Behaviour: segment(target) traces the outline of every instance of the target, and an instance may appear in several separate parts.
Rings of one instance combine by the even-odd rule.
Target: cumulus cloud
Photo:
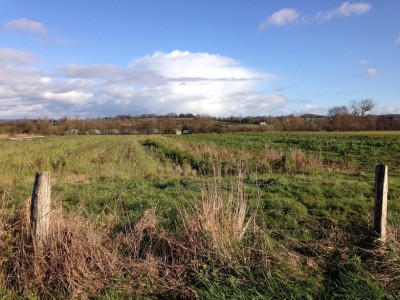
[[[96,65],[90,66],[72,65],[61,67],[46,73],[31,65],[18,65],[4,64],[0,71],[0,104],[4,108],[0,113],[0,117],[36,117],[40,116],[59,117],[69,115],[87,117],[105,116],[125,113],[134,114],[151,113],[164,114],[168,112],[219,115],[238,115],[271,114],[286,103],[285,96],[263,93],[267,84],[276,79],[275,75],[245,67],[232,58],[216,54],[202,53],[194,53],[176,50],[169,53],[159,52],[134,59],[126,68],[109,65]],[[34,62],[35,56],[30,53],[20,52],[9,49],[0,53],[0,58],[12,57],[16,63],[25,63]],[[34,111],[26,107],[35,107]]]
[[[335,9],[327,11],[319,12],[317,14],[317,19],[324,22],[324,21],[328,21],[334,18],[340,17],[342,18],[359,15],[366,13],[371,10],[371,5],[367,3],[363,2],[353,3],[348,2],[344,2],[341,6]]]
[[[295,22],[299,19],[300,15],[300,14],[296,9],[290,8],[285,8],[275,12],[265,20],[264,21],[260,23],[259,28],[261,31],[269,26],[282,26],[294,23]]]
[[[129,65],[130,70],[141,76],[145,75],[149,78],[153,78],[157,83],[146,87],[164,91],[156,106],[168,111],[167,106],[172,104],[174,109],[169,111],[205,113],[215,115],[227,114],[227,110],[237,110],[236,112],[244,112],[251,109],[250,103],[253,96],[253,92],[257,85],[275,79],[274,75],[245,68],[232,58],[208,53],[192,53],[185,51],[173,51],[169,53],[157,52],[151,55],[133,60]],[[236,106],[232,104],[232,99],[242,92],[243,106]]]
[[[130,63],[129,67],[137,72],[154,72],[170,79],[203,80],[249,80],[272,79],[273,75],[254,71],[242,66],[232,58],[214,54],[204,53],[194,53],[176,50],[169,53],[157,52],[152,55],[148,55],[142,58],[137,58]]]
[[[93,97],[93,94],[91,93],[76,91],[72,90],[72,91],[63,92],[55,93],[51,91],[47,91],[42,94],[42,98],[49,100],[55,100],[60,101],[64,103],[79,104],[87,102],[89,99]]]
[[[44,25],[39,22],[33,21],[25,18],[21,18],[19,19],[10,21],[4,25],[4,29],[8,31],[17,31],[22,32],[35,33],[46,34],[48,31],[46,27]]]

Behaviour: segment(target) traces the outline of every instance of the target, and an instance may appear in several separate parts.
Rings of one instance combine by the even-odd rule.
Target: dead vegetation
[[[147,210],[135,224],[121,232],[114,232],[115,221],[112,217],[101,226],[78,215],[63,214],[60,209],[53,211],[51,218],[51,231],[41,250],[35,252],[29,236],[29,224],[26,207],[14,208],[12,221],[1,217],[0,228],[1,250],[8,253],[8,258],[1,262],[2,289],[10,291],[16,295],[33,295],[43,299],[56,297],[64,297],[70,299],[83,299],[110,290],[118,290],[118,294],[133,295],[161,296],[172,298],[196,298],[196,293],[191,287],[196,281],[200,280],[199,271],[205,264],[212,262],[227,272],[240,262],[252,263],[246,236],[254,222],[253,214],[248,209],[242,183],[240,182],[227,191],[222,191],[211,185],[205,188],[201,200],[190,208],[181,211],[184,227],[182,232],[172,234],[161,227],[158,223],[158,218],[153,209]],[[9,237],[4,236],[7,230]]]
[[[137,222],[127,224],[123,230],[115,231],[118,220],[117,212],[111,213],[107,220],[95,221],[89,220],[82,215],[65,213],[58,207],[53,207],[51,233],[42,250],[35,253],[29,237],[29,223],[27,206],[7,208],[3,203],[0,209],[0,250],[2,254],[0,262],[0,296],[7,291],[5,295],[11,299],[17,296],[45,299],[63,298],[68,299],[88,299],[96,295],[104,295],[113,291],[122,298],[131,297],[182,299],[193,299],[200,298],[195,286],[204,285],[205,276],[211,277],[210,281],[230,279],[231,285],[239,290],[243,287],[254,285],[259,281],[265,286],[271,283],[270,291],[275,288],[282,296],[296,294],[298,290],[288,292],[281,286],[275,287],[268,274],[277,269],[283,272],[273,280],[296,284],[305,281],[309,275],[323,281],[322,273],[342,268],[343,262],[350,261],[354,255],[348,242],[353,235],[339,228],[324,231],[324,228],[317,228],[321,233],[321,237],[307,243],[294,239],[276,240],[272,239],[266,225],[257,217],[258,210],[250,209],[240,169],[235,180],[223,184],[218,176],[210,183],[204,184],[200,198],[190,206],[179,210],[183,226],[180,231],[172,233],[160,225],[160,219],[153,208],[146,210]],[[370,269],[368,274],[389,290],[400,290],[400,248],[398,228],[392,226],[387,245],[358,250]],[[260,272],[263,279],[241,276],[247,272]],[[303,162],[302,155],[294,155],[293,161]],[[6,189],[3,193],[3,200],[7,198]]]

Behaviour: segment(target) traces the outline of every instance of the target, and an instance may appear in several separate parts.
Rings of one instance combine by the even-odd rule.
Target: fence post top
[[[381,169],[388,170],[388,165],[384,164],[377,164],[375,168],[377,170]]]
[[[41,175],[50,174],[50,172],[49,171],[45,171],[43,172],[36,172],[36,175]]]

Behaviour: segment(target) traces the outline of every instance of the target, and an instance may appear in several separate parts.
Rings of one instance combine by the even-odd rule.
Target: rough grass
[[[101,294],[108,290],[116,290],[120,296],[133,295],[196,298],[197,294],[192,287],[203,280],[202,270],[208,266],[213,268],[216,276],[223,277],[230,273],[235,279],[235,272],[242,268],[249,269],[265,260],[266,256],[263,248],[249,248],[247,233],[254,220],[247,208],[246,201],[240,181],[229,191],[220,191],[218,185],[210,186],[204,190],[201,199],[190,208],[181,211],[183,227],[180,233],[170,233],[160,226],[158,217],[152,209],[146,210],[138,221],[123,232],[113,230],[117,216],[113,215],[99,225],[88,221],[76,214],[65,215],[58,209],[52,213],[50,234],[42,249],[34,251],[29,235],[27,212],[24,207],[14,211],[14,219],[8,224],[3,220],[2,226],[6,225],[14,237],[8,241],[2,236],[2,241],[8,243],[9,257],[2,263],[6,270],[2,274],[4,279],[2,288],[15,295],[32,295],[42,298],[62,297],[71,298],[86,298],[93,294]]]
[[[26,141],[1,141],[0,160],[3,170],[0,180],[0,298],[81,298],[102,299],[153,298],[251,299],[360,298],[399,297],[399,263],[400,189],[398,168],[400,161],[397,150],[398,136],[310,134],[242,134],[236,135],[157,136],[149,138],[137,136],[63,137]],[[41,253],[35,254],[29,241],[25,204],[31,192],[35,171],[51,171],[53,180],[53,224],[51,237]],[[370,239],[373,210],[373,165],[379,159],[389,163],[389,214],[390,236],[384,248]],[[207,165],[207,172],[200,171],[200,164]]]

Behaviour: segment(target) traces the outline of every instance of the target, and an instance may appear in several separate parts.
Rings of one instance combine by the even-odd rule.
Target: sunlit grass
[[[400,287],[390,276],[397,278],[399,255],[398,229],[400,225],[400,155],[400,141],[396,133],[382,134],[358,133],[222,134],[175,136],[87,136],[49,137],[28,141],[0,140],[0,163],[2,167],[0,178],[0,249],[8,255],[0,258],[3,267],[14,256],[21,237],[21,214],[31,194],[35,171],[51,171],[53,187],[53,205],[65,222],[56,234],[67,247],[62,231],[75,232],[77,240],[87,240],[91,243],[86,250],[95,252],[106,246],[106,253],[136,263],[138,258],[147,276],[133,267],[128,273],[119,265],[112,265],[110,281],[117,285],[99,294],[120,295],[121,299],[134,292],[144,296],[159,291],[159,296],[171,295],[167,285],[172,286],[174,295],[197,295],[204,298],[217,298],[223,295],[239,295],[243,298],[283,298],[330,297],[334,292],[329,286],[337,286],[341,297],[358,293],[362,288],[377,296],[394,294]],[[377,252],[370,254],[365,241],[372,224],[374,200],[374,165],[380,162],[389,163],[389,205],[388,222],[393,233],[386,254],[376,258]],[[126,288],[126,283],[136,276],[129,272],[138,272],[140,286]],[[88,292],[87,278],[98,275],[86,265],[89,275],[82,280]],[[130,245],[141,253],[128,249],[123,250],[123,245]],[[91,240],[84,235],[91,233],[100,240]],[[109,285],[96,281],[97,286],[106,289]],[[82,257],[74,252],[81,264],[85,264]],[[0,284],[0,299],[5,287]],[[28,298],[29,293],[25,290],[22,294]],[[79,217],[73,227],[74,217]]]

